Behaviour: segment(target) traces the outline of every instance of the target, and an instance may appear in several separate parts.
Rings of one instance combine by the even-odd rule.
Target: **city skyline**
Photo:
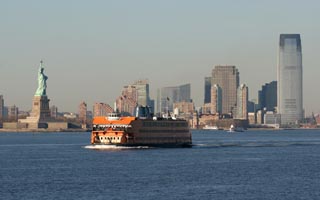
[[[90,107],[96,102],[105,102],[112,105],[123,86],[140,79],[149,78],[151,98],[155,100],[157,88],[186,83],[191,83],[191,96],[197,107],[202,106],[204,98],[203,78],[211,75],[211,71],[215,65],[235,65],[241,74],[240,82],[249,86],[249,99],[258,99],[257,94],[262,85],[276,80],[278,39],[281,33],[299,33],[303,41],[303,66],[304,106],[307,114],[320,112],[319,96],[311,90],[320,71],[317,56],[320,46],[320,29],[316,21],[320,16],[317,10],[320,2],[314,1],[303,2],[295,1],[282,1],[254,2],[248,1],[234,2],[228,1],[222,2],[206,1],[198,2],[186,1],[136,2],[124,1],[124,3],[114,2],[62,2],[32,1],[28,2],[4,1],[0,9],[0,21],[3,25],[0,40],[2,47],[0,51],[0,94],[4,96],[6,106],[16,105],[22,110],[30,110],[32,106],[31,99],[36,88],[36,72],[39,60],[43,59],[46,72],[49,76],[48,85],[48,94],[51,100],[51,105],[56,105],[60,110],[76,112],[78,103],[84,100]]]

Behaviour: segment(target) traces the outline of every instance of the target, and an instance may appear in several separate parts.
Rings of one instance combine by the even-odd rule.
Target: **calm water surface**
[[[290,131],[248,131],[241,133],[229,133],[222,131],[193,131],[193,142],[195,146],[191,148],[112,148],[101,150],[86,149],[90,139],[90,133],[0,133],[0,199],[145,199],[272,199],[320,199],[320,130],[292,130]]]

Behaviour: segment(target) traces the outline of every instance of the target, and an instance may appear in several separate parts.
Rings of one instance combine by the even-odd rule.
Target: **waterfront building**
[[[204,104],[209,103],[211,103],[211,81],[212,77],[205,77],[204,86]]]
[[[201,110],[201,114],[211,114],[211,107],[212,107],[211,103],[206,103],[202,106]]]
[[[3,121],[4,117],[4,100],[3,95],[0,95],[0,122]]]
[[[277,69],[278,85],[278,100],[277,104],[278,108],[278,113],[281,114],[281,125],[287,125],[296,123],[302,120],[303,116],[303,96],[302,75],[302,52],[300,34],[281,34],[280,37],[279,48],[278,65]]]
[[[262,86],[262,88],[258,93],[258,101],[261,109],[265,109],[267,111],[275,111],[275,109],[277,106],[277,81],[273,81],[271,82],[266,84]]]
[[[195,111],[194,104],[193,102],[189,102],[183,101],[181,102],[175,102],[173,105],[174,109],[177,109],[180,115],[181,114],[190,114],[192,115]]]
[[[227,114],[232,113],[236,110],[237,96],[237,89],[239,86],[239,74],[238,69],[234,66],[221,66],[219,65],[214,67],[212,71],[212,85],[216,84],[220,86],[222,91],[222,114]]]
[[[109,105],[105,103],[94,103],[93,109],[93,113],[94,117],[99,116],[107,116],[108,114],[113,112],[113,108]]]
[[[275,127],[279,127],[278,126],[281,122],[281,115],[273,112],[271,111],[267,111],[264,115],[264,124],[269,125],[271,125]]]
[[[237,95],[237,111],[236,115],[238,119],[247,119],[248,117],[248,87],[244,84],[240,84],[242,85],[238,88]]]
[[[81,124],[86,124],[87,122],[87,104],[83,101],[82,101],[79,106],[78,108],[79,110],[78,114],[79,116],[79,120]]]
[[[191,97],[191,88],[190,84],[186,84],[182,85],[173,87],[166,87],[159,89],[158,88],[157,97],[157,112],[159,113],[163,113],[172,112],[173,110],[173,103],[186,101],[184,102],[192,102]]]
[[[222,92],[221,87],[217,84],[213,84],[211,88],[211,108],[210,113],[213,114],[217,114],[215,113],[221,114],[222,112]]]
[[[248,120],[249,124],[256,124],[257,123],[256,120],[256,113],[254,112],[248,112]]]
[[[256,114],[256,123],[259,124],[263,124],[264,123],[263,119],[264,121],[264,112],[262,110],[258,110]]]

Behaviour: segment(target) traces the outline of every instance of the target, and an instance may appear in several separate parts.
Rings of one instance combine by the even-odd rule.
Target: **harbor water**
[[[193,148],[173,148],[127,147],[103,146],[97,147],[89,145],[90,133],[0,133],[0,199],[83,199],[98,200],[111,199],[220,199],[226,200],[245,199],[320,199],[320,130],[311,130],[247,131],[239,133],[231,133],[224,131],[201,131],[193,131]]]

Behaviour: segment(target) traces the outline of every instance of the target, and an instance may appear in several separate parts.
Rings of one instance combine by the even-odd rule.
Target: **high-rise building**
[[[85,124],[86,124],[87,120],[87,104],[83,101],[82,101],[79,106],[79,119],[80,123]]]
[[[0,95],[0,122],[3,121],[4,117],[4,100],[3,95]]]
[[[211,114],[215,114],[217,113],[221,114],[222,110],[222,92],[221,88],[218,84],[214,84],[211,88]]]
[[[216,84],[220,86],[222,91],[222,114],[227,114],[232,113],[236,111],[237,95],[237,89],[239,86],[239,74],[238,69],[234,66],[215,66],[213,70],[212,71],[212,85]]]
[[[157,112],[162,113],[172,112],[173,110],[173,103],[179,101],[178,96],[178,87],[163,87],[165,88],[158,89],[157,98]]]
[[[204,101],[205,105],[206,103],[210,103],[211,101],[211,83],[212,77],[205,77],[204,86]]]
[[[139,80],[135,82],[134,82],[133,86],[136,88],[137,94],[137,101],[138,105],[146,106],[150,107],[152,112],[154,111],[154,100],[151,100],[150,98],[149,85],[149,81],[147,80]]]
[[[237,111],[236,115],[238,119],[248,119],[248,88],[245,84],[241,84],[237,91]]]
[[[95,103],[93,107],[93,113],[94,117],[99,116],[106,116],[110,113],[113,112],[113,108],[109,105],[104,103]]]
[[[178,91],[178,102],[183,102],[183,101],[187,102],[191,102],[192,101],[191,98],[191,85],[189,84],[186,84],[178,86],[179,90]]]
[[[140,105],[144,106],[148,106],[149,100],[150,102],[149,91],[149,85],[148,80],[139,80],[135,82],[134,82],[133,86],[136,88],[137,94],[137,103]]]
[[[265,109],[267,111],[275,111],[275,109],[277,106],[277,81],[273,81],[271,82],[266,84],[262,86],[262,88],[258,93],[258,102],[261,109]]]
[[[128,115],[134,115],[135,109],[138,104],[138,93],[136,87],[132,85],[127,85],[129,86],[124,86],[122,92],[121,96],[118,97],[116,101],[116,105],[118,112]]]
[[[173,110],[173,103],[182,102],[192,102],[191,95],[191,88],[190,84],[186,84],[184,85],[173,87],[166,87],[159,89],[158,88],[157,99],[157,112],[161,113],[172,112]]]
[[[278,64],[277,72],[278,82],[278,112],[281,116],[281,124],[284,125],[293,124],[303,119],[303,96],[302,89],[303,91],[302,82],[302,52],[300,34],[281,34],[280,37],[279,49]]]

